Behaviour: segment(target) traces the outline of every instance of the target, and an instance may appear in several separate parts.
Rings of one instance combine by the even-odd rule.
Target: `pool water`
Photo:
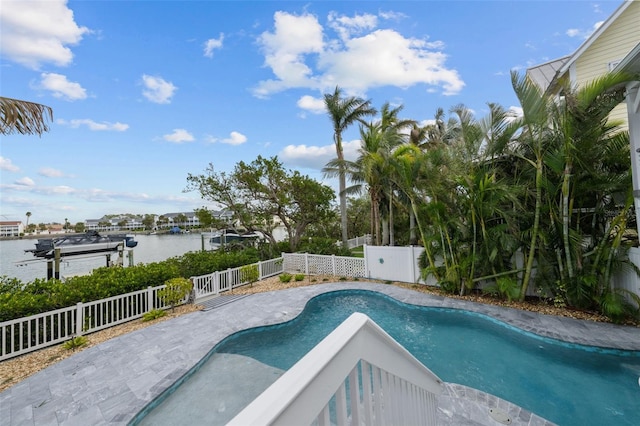
[[[461,310],[423,307],[404,304],[374,291],[346,290],[323,294],[310,300],[301,315],[287,323],[244,331],[230,336],[214,348],[212,354],[235,354],[249,357],[277,369],[285,370],[291,367],[327,335],[354,312],[361,312],[367,315],[444,381],[463,384],[503,398],[560,425],[640,425],[640,352],[608,350],[564,343],[527,333],[485,316]]]

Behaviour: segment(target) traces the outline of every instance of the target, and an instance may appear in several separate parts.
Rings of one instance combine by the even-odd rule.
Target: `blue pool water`
[[[244,355],[276,368],[286,370],[293,365],[353,312],[361,312],[367,315],[443,380],[462,384],[487,392],[514,403],[560,425],[640,425],[640,352],[606,350],[564,343],[526,333],[482,315],[460,310],[422,307],[404,304],[373,291],[348,290],[323,294],[310,300],[302,314],[288,323],[248,330],[232,335],[216,346],[212,352]]]

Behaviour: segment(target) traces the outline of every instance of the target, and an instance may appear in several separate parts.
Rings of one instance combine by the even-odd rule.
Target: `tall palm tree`
[[[26,228],[28,228],[29,224],[29,218],[30,218],[32,214],[29,210],[27,213],[26,211]]]
[[[340,210],[341,217],[342,239],[343,246],[346,247],[348,238],[347,227],[346,181],[347,167],[344,161],[344,156],[342,140],[343,132],[350,126],[356,122],[364,123],[366,117],[375,115],[376,111],[371,105],[370,100],[364,100],[358,97],[344,97],[341,89],[337,85],[335,91],[324,95],[325,106],[333,125],[333,138],[336,149],[339,184]]]
[[[400,145],[408,140],[410,136],[411,128],[416,124],[415,120],[405,119],[400,119],[398,116],[404,107],[400,105],[392,109],[387,101],[381,108],[381,117],[378,123],[385,140],[385,146],[389,153]],[[388,173],[393,173],[393,168],[387,167],[384,175],[386,183],[385,188],[386,204],[389,208],[381,210],[386,213],[384,223],[384,244],[395,245],[394,226],[394,204],[395,200],[394,193],[395,186]]]
[[[16,132],[22,134],[36,134],[40,135],[48,130],[47,121],[53,119],[52,109],[45,105],[4,97],[0,97],[0,133],[4,135],[8,135]]]

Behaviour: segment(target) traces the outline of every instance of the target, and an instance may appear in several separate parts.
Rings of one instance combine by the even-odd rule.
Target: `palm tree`
[[[26,211],[26,228],[28,228],[29,224],[29,219],[32,215],[32,213],[28,211],[27,213]]]
[[[356,122],[363,122],[364,118],[368,116],[372,116],[376,114],[376,110],[372,108],[369,100],[366,101],[358,97],[343,97],[341,89],[336,85],[335,92],[324,95],[325,106],[332,122],[333,126],[333,138],[336,149],[339,185],[340,209],[343,246],[347,246],[348,235],[347,230],[346,180],[346,165],[344,161],[344,156],[342,142],[342,136],[344,131],[351,125]]]
[[[46,122],[53,119],[52,109],[45,105],[4,97],[0,97],[0,133],[4,135],[8,135],[16,132],[22,134],[36,134],[40,135],[49,130]]]
[[[385,140],[385,147],[389,153],[397,147],[409,139],[410,129],[416,124],[415,120],[405,119],[399,119],[398,115],[403,109],[402,104],[392,109],[387,101],[381,108],[381,118],[378,123]],[[393,181],[388,174],[393,172],[393,168],[386,167],[385,180],[385,194],[388,207],[386,211],[386,217],[384,229],[384,244],[395,245],[394,226],[394,185]]]

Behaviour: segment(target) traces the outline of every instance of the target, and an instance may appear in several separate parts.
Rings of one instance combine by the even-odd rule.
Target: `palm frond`
[[[15,133],[26,134],[41,134],[48,131],[47,121],[53,120],[53,113],[51,108],[45,105],[10,98],[0,97],[0,134],[7,135]]]

